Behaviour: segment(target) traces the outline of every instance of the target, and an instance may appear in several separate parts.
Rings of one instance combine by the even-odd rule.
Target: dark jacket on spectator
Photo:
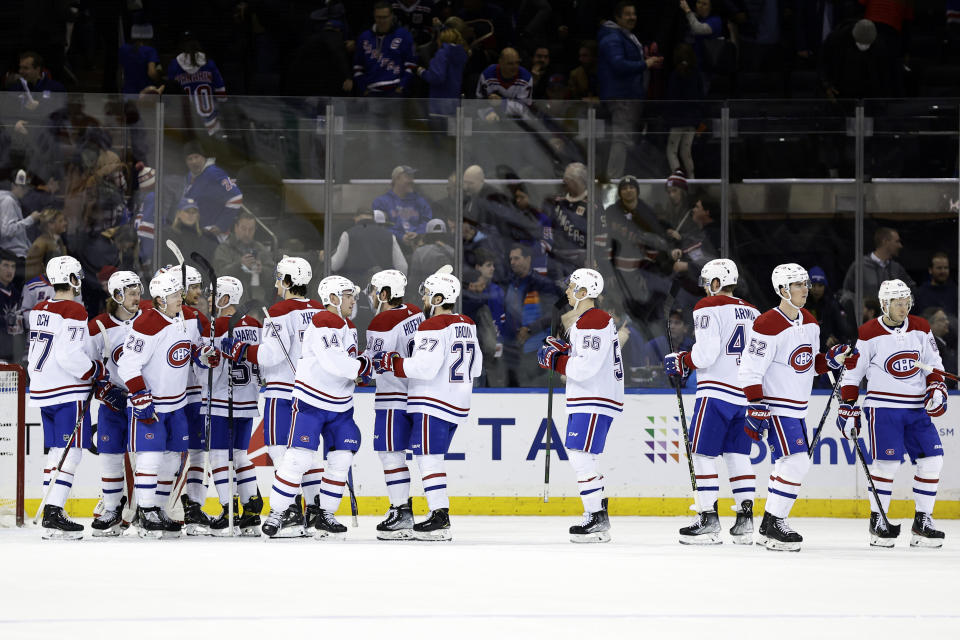
[[[532,352],[538,349],[549,331],[552,318],[552,306],[561,294],[557,286],[549,279],[532,271],[523,278],[513,277],[506,291],[504,300],[505,320],[503,327],[503,336],[506,343],[514,344],[520,327],[529,328],[530,336],[524,345],[514,345],[526,352]]]
[[[646,94],[644,82],[644,71],[647,69],[642,45],[636,37],[627,33],[613,22],[607,21],[601,27],[598,34],[598,69],[597,74],[598,94],[601,99],[643,99]]]
[[[461,46],[450,43],[444,43],[431,60],[428,68],[423,71],[420,77],[429,85],[429,113],[435,115],[453,115],[456,111],[457,104],[450,101],[460,99],[464,69],[466,65],[468,56],[466,50]]]
[[[949,281],[943,285],[935,285],[931,282],[927,282],[921,285],[915,290],[914,299],[914,312],[920,312],[929,307],[942,307],[949,317],[955,317],[957,311],[958,297],[957,282]]]

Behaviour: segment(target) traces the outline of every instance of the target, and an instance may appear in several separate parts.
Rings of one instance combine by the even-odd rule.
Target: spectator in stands
[[[805,308],[811,312],[820,325],[820,350],[824,352],[834,345],[841,343],[849,343],[853,339],[852,330],[852,325],[842,307],[830,289],[828,280],[823,269],[818,266],[812,266],[808,271],[811,284],[809,295]]]
[[[538,370],[535,354],[550,331],[554,304],[562,293],[555,283],[532,270],[532,254],[528,246],[517,244],[508,252],[512,276],[505,293],[504,304],[505,318],[502,335],[504,343],[505,363],[508,370],[508,386],[539,386],[544,377]]]
[[[723,23],[720,17],[712,14],[712,5],[711,0],[695,0],[695,10],[691,10],[687,0],[680,0],[680,8],[684,12],[689,30],[685,42],[692,44],[696,58],[702,66],[707,57],[706,41],[723,37]]]
[[[177,245],[186,259],[195,251],[212,260],[219,242],[216,236],[210,229],[200,227],[200,210],[197,201],[192,198],[184,197],[178,203],[173,223],[164,229],[163,238],[173,240]]]
[[[432,219],[427,222],[425,229],[424,243],[414,251],[410,261],[410,271],[408,280],[411,282],[420,283],[444,265],[454,265],[455,253],[452,240],[447,231],[446,223],[440,219]]]
[[[464,204],[463,209],[464,217],[477,221],[481,225],[486,225],[493,228],[507,247],[514,241],[532,244],[543,237],[542,225],[535,219],[513,207],[508,196],[486,184],[484,171],[479,165],[472,165],[465,170],[463,181]]]
[[[598,47],[595,40],[585,40],[580,44],[578,55],[580,65],[571,71],[569,79],[570,99],[597,99]]]
[[[434,217],[430,205],[425,198],[414,190],[416,169],[406,165],[401,165],[394,168],[391,175],[391,190],[372,201],[372,209],[385,212],[390,225],[391,230],[401,243],[402,247],[408,252],[414,249],[418,235],[424,233],[425,223]]]
[[[217,65],[201,47],[200,43],[190,35],[181,44],[181,51],[168,67],[167,94],[170,90],[190,96],[196,112],[202,121],[207,134],[211,136],[219,134],[223,130],[217,103],[226,100],[226,86]],[[229,224],[222,228],[229,229]]]
[[[693,345],[693,337],[690,333],[687,317],[682,308],[674,308],[670,310],[668,326],[674,346],[673,351],[689,351]],[[656,337],[648,341],[645,346],[642,358],[642,366],[651,367],[657,364],[661,364],[665,355],[672,352],[665,334]],[[657,386],[668,386],[669,382],[663,374],[661,366],[660,371],[655,373],[653,382]],[[683,386],[695,386],[695,380],[691,383],[692,375],[683,380]]]
[[[666,229],[673,230],[690,216],[691,204],[689,200],[689,191],[686,174],[682,169],[675,169],[665,181],[665,190],[667,194],[667,202],[658,211],[658,217],[661,223]],[[675,240],[679,240],[679,234],[673,232],[672,236]]]
[[[45,175],[45,182],[41,176],[33,175],[33,188],[28,190],[21,199],[21,206],[24,211],[41,211],[45,209],[64,209],[64,197],[60,191],[63,184],[62,176],[59,169],[55,167],[51,168],[47,167]]]
[[[354,218],[355,224],[341,234],[335,251],[331,258],[331,268],[333,272],[343,275],[355,282],[362,282],[366,275],[375,267],[377,271],[393,268],[406,274],[408,265],[396,237],[385,224],[376,221],[377,213],[385,219],[383,212],[360,208]],[[408,278],[409,283],[415,282]]]
[[[427,45],[434,39],[435,20],[439,21],[441,9],[440,3],[436,0],[393,0],[391,6],[397,23],[408,30],[412,36],[416,47]]]
[[[212,233],[221,241],[225,238],[243,204],[243,195],[236,183],[223,169],[216,165],[216,158],[207,156],[201,144],[196,141],[187,144],[184,150],[185,161],[189,171],[186,177],[182,197],[192,199],[199,208],[201,226]]]
[[[644,47],[633,33],[637,21],[635,2],[623,0],[616,4],[613,13],[613,21],[603,22],[598,35],[598,95],[600,99],[614,101],[606,105],[610,115],[610,133],[613,140],[607,165],[607,175],[620,175],[624,173],[629,136],[636,131],[642,109],[640,105],[624,101],[642,101],[646,95],[645,70],[660,68],[664,58],[654,55],[647,55]]]
[[[477,268],[477,251],[490,255],[504,255],[501,240],[495,229],[481,224],[472,218],[464,216],[462,224],[462,252],[464,264]]]
[[[143,166],[138,173],[138,188],[133,201],[132,209],[134,217],[134,226],[139,240],[140,254],[140,261],[146,271],[152,273],[156,218],[156,202],[155,197],[156,171],[148,166]]]
[[[25,51],[19,55],[19,74],[4,87],[6,91],[19,93],[19,118],[14,125],[14,131],[22,136],[28,135],[29,126],[38,124],[51,112],[62,104],[52,94],[65,92],[64,86],[51,78],[44,69],[42,56],[33,51]]]
[[[398,97],[404,95],[416,67],[413,36],[407,29],[397,24],[389,1],[381,0],[374,5],[374,24],[372,28],[362,32],[357,40],[354,58],[354,89],[357,95],[375,97],[391,96]]]
[[[431,116],[450,116],[455,115],[461,93],[464,71],[469,55],[466,48],[466,43],[459,31],[453,28],[443,28],[438,35],[438,48],[427,68],[417,67],[417,73],[429,86],[429,112]]]
[[[674,170],[680,169],[691,179],[695,177],[692,150],[694,138],[703,119],[702,109],[700,103],[707,97],[702,76],[697,69],[697,60],[692,47],[686,43],[679,43],[674,51],[674,68],[669,78],[666,96],[668,100],[677,101],[669,105],[665,115],[666,124],[669,128],[666,150],[667,164]]]
[[[66,255],[67,251],[62,236],[67,230],[66,219],[62,210],[54,209],[45,209],[39,213],[36,226],[40,229],[40,233],[31,245],[27,253],[25,263],[25,278],[28,280],[45,273],[46,264],[52,257]]]
[[[931,332],[934,337],[945,370],[950,373],[957,374],[958,359],[956,344],[956,336],[950,333],[950,323],[947,312],[942,307],[928,307],[923,309],[922,315],[929,323]],[[948,381],[949,388],[956,388],[956,383]]]
[[[522,232],[514,233],[512,241],[530,246],[533,253],[533,270],[546,276],[548,271],[547,266],[547,255],[552,243],[552,230],[550,217],[535,207],[531,201],[526,186],[521,183],[517,183],[511,187],[513,194],[512,204],[514,208],[526,222]],[[540,234],[531,236],[531,232]]]
[[[532,74],[520,65],[520,55],[515,49],[508,47],[502,50],[498,64],[493,64],[487,67],[480,76],[476,90],[477,99],[487,99],[490,106],[480,111],[480,116],[489,121],[496,121],[503,117],[521,117],[527,115],[532,102]]]
[[[347,26],[344,20],[344,6],[337,1],[314,11],[309,15],[314,24],[311,31],[298,46],[285,73],[284,85],[289,95],[310,96],[336,96],[351,95],[353,88],[353,72],[352,61],[347,48]],[[312,73],[303,73],[303,69],[309,66]],[[314,64],[318,60],[323,60],[323,64]]]
[[[468,267],[463,270],[463,313],[475,321],[477,325],[478,340],[484,356],[484,376],[479,386],[504,386],[504,372],[502,367],[503,345],[501,338],[501,333],[505,319],[504,310],[504,290],[478,270]]]
[[[542,43],[534,49],[531,61],[530,70],[532,81],[532,97],[536,100],[540,100],[545,99],[550,76],[561,71],[556,65],[551,65],[551,59],[550,48]]]
[[[870,320],[881,317],[881,312],[879,300],[873,297],[868,298],[864,298],[862,312],[862,322],[864,323]]]
[[[698,199],[691,211],[690,218],[674,230],[680,234],[679,247],[672,250],[672,256],[676,261],[673,268],[675,274],[682,274],[696,287],[702,265],[719,256],[720,236],[719,224],[720,212],[719,203],[704,196]]]
[[[861,259],[863,275],[863,297],[876,295],[882,282],[886,280],[897,279],[903,280],[912,290],[916,290],[916,283],[908,274],[903,266],[895,260],[903,247],[898,231],[888,227],[879,227],[874,234],[874,250]],[[843,283],[844,299],[853,299],[856,286],[855,264],[851,264],[846,273]]]
[[[864,5],[864,19],[870,21],[875,25],[877,32],[876,46],[881,49],[882,54],[895,63],[903,58],[904,52],[904,23],[912,21],[914,17],[914,3],[907,0],[889,1],[891,0],[859,0],[860,5]]]
[[[0,248],[11,252],[21,260],[25,259],[30,245],[27,236],[27,231],[38,220],[40,215],[39,211],[34,211],[24,217],[22,212],[20,199],[28,192],[28,182],[26,172],[18,169],[9,190],[0,190]]]
[[[877,36],[874,22],[864,19],[856,22],[841,25],[830,34],[824,42],[820,63],[821,82],[828,100],[838,100],[889,97],[899,95],[895,81],[895,70],[892,62],[873,46]]]
[[[602,225],[602,211],[597,207],[590,209],[587,199],[587,185],[590,178],[586,166],[578,161],[567,165],[563,175],[564,194],[548,199],[544,202],[544,210],[551,220],[552,234],[552,274],[557,281],[564,279],[576,269],[586,265],[586,254],[589,224],[598,224],[594,230],[596,242],[606,248],[606,230]]]
[[[253,214],[243,211],[236,218],[231,234],[226,241],[217,246],[212,260],[218,275],[228,275],[238,278],[244,286],[244,290],[250,297],[265,300],[273,295],[272,291],[274,284],[273,275],[276,262],[270,247],[255,240],[257,222]]]
[[[153,38],[153,26],[149,24],[133,24],[131,28],[131,41],[120,46],[119,53],[119,60],[123,75],[122,93],[128,95],[137,95],[149,86],[158,86],[162,84],[163,80],[158,53],[149,43]]]
[[[21,298],[20,288],[16,284],[14,280],[16,275],[17,257],[8,251],[0,249],[0,312],[2,319],[0,323],[0,361],[7,363],[15,363],[19,358],[18,351],[22,351],[22,346],[18,345],[16,336],[23,334],[23,317],[20,310]]]
[[[958,300],[957,283],[950,278],[950,263],[948,255],[943,252],[936,252],[931,257],[928,269],[930,279],[919,286],[914,292],[915,308],[922,309],[929,307],[942,307],[947,313],[948,317],[956,317]]]

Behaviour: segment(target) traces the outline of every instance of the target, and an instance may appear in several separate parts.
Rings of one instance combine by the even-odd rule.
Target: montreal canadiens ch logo
[[[921,371],[916,367],[916,361],[919,360],[919,351],[902,351],[891,355],[886,360],[884,364],[885,371],[895,378],[900,379],[910,378]]]
[[[813,364],[814,359],[811,345],[801,345],[790,354],[789,361],[790,366],[798,373],[803,373],[809,370]]]
[[[121,356],[123,352],[123,346],[119,344],[113,351],[111,357],[113,359],[114,363],[118,363]]]
[[[187,341],[180,341],[171,346],[167,355],[168,364],[172,367],[176,368],[180,368],[189,363],[191,356],[191,343]]]

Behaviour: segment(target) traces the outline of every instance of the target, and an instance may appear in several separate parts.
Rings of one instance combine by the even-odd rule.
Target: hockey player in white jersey
[[[301,258],[284,256],[276,265],[276,292],[283,299],[271,307],[259,345],[248,345],[239,340],[223,347],[224,352],[233,360],[243,359],[258,366],[266,387],[263,428],[265,444],[275,469],[279,468],[289,443],[296,364],[301,356],[303,339],[314,314],[324,309],[322,302],[307,298],[307,287],[312,277],[312,270],[308,262]],[[292,503],[284,517],[284,527],[279,536],[302,535],[304,523],[312,530],[319,512],[318,502],[323,470],[321,463],[310,467],[304,475],[301,486],[307,505],[307,517],[305,522],[302,506]],[[301,500],[298,493],[296,503]]]
[[[87,355],[93,359],[100,358],[105,351],[110,351],[105,363],[111,379],[126,394],[126,390],[118,373],[118,362],[133,322],[141,315],[140,304],[143,288],[139,275],[130,271],[117,271],[108,278],[107,288],[109,295],[106,304],[106,311],[88,322]],[[123,411],[117,411],[104,404],[100,406],[97,424],[97,448],[101,471],[101,484],[103,511],[91,525],[94,537],[110,537],[120,535],[125,499],[123,495],[125,476],[124,460],[127,450],[127,435],[129,419],[124,398]]]
[[[276,471],[270,497],[271,511],[261,530],[269,537],[279,537],[284,528],[298,529],[284,514],[293,502],[305,474],[313,466],[316,453],[321,446],[328,457],[322,475],[319,501],[320,511],[315,523],[316,539],[344,539],[346,528],[335,519],[334,514],[340,503],[353,457],[360,445],[360,431],[353,419],[353,391],[358,377],[369,379],[372,369],[369,357],[358,357],[357,330],[349,319],[359,290],[351,281],[341,276],[329,276],[320,282],[318,292],[325,309],[314,314],[303,338],[302,354],[297,364],[289,447]]]
[[[214,482],[222,508],[222,514],[210,523],[210,532],[216,536],[230,535],[228,500],[234,500],[235,528],[240,535],[259,536],[260,518],[263,502],[257,488],[255,467],[247,453],[253,428],[253,420],[258,414],[259,374],[257,366],[243,359],[234,361],[224,358],[220,366],[215,368],[213,379],[210,462]],[[231,344],[228,338],[228,327],[243,294],[242,283],[235,277],[223,276],[217,278],[216,318],[214,331],[215,341],[226,346]],[[233,339],[249,345],[257,345],[260,340],[260,323],[250,316],[243,316],[233,330]],[[235,486],[229,484],[229,450],[232,446]],[[244,509],[242,518],[238,511],[237,494]],[[206,380],[202,380],[204,387],[204,404],[207,400]],[[232,400],[232,421],[230,425],[230,405]]]
[[[744,431],[746,398],[737,383],[738,369],[747,331],[760,314],[753,305],[733,295],[739,277],[736,264],[730,259],[716,259],[705,263],[698,280],[707,295],[694,306],[695,344],[691,350],[668,354],[663,358],[667,376],[685,376],[694,369],[698,371],[696,401],[689,429],[689,438],[696,481],[696,504],[698,515],[692,524],[680,529],[680,543],[685,544],[720,544],[720,525],[716,506],[719,493],[719,457],[723,457],[736,505],[737,519],[730,532],[735,544],[753,544],[753,508],[755,489],[755,475],[750,462],[751,440]]]
[[[390,506],[386,518],[377,525],[377,538],[383,540],[401,540],[412,539],[414,521],[410,497],[410,475],[406,460],[406,452],[410,447],[411,415],[407,413],[407,393],[409,380],[395,376],[392,372],[385,372],[376,377],[374,448],[381,460]],[[366,331],[367,344],[366,353],[373,354],[386,351],[398,352],[403,357],[411,356],[416,345],[415,336],[418,327],[424,320],[424,315],[418,307],[403,301],[407,282],[405,275],[398,270],[385,270],[374,274],[371,279],[371,290],[377,301],[377,314],[371,321]]]
[[[379,352],[373,356],[374,367],[378,374],[391,373],[397,378],[408,379],[407,411],[411,422],[409,446],[418,463],[424,490],[430,512],[429,518],[413,525],[413,537],[418,540],[451,540],[449,504],[444,456],[459,425],[466,421],[470,409],[473,381],[482,371],[482,356],[476,336],[476,326],[471,318],[454,312],[454,305],[461,289],[459,280],[452,275],[439,271],[425,279],[420,288],[427,319],[420,324],[414,337],[415,347],[411,356],[405,357],[395,351]]]
[[[825,354],[818,353],[820,341],[820,327],[811,313],[802,308],[806,302],[810,286],[807,271],[797,263],[778,265],[772,272],[772,284],[781,300],[779,306],[760,314],[747,334],[747,346],[741,357],[738,382],[747,399],[745,432],[756,441],[762,440],[765,432],[770,428],[769,442],[774,466],[770,476],[765,511],[759,530],[759,542],[770,550],[799,551],[802,538],[786,521],[810,465],[805,419],[814,377],[831,369],[841,369],[847,357],[856,354],[848,345],[836,344]]]
[[[184,319],[181,312],[183,287],[180,273],[175,270],[162,270],[150,281],[149,288],[154,308],[143,312],[135,321],[124,345],[118,371],[128,390],[132,413],[128,438],[130,450],[136,453],[135,491],[138,504],[139,533],[141,537],[180,537],[180,524],[169,519],[163,509],[162,499],[158,497],[157,485],[159,477],[172,477],[179,467],[182,453],[187,451],[189,438],[185,411],[188,381],[188,371],[191,361],[203,368],[219,365],[219,351],[201,341],[198,324]]]
[[[87,311],[74,298],[79,293],[83,274],[79,261],[69,255],[50,259],[46,267],[47,278],[54,288],[54,296],[37,304],[29,313],[29,336],[28,371],[30,378],[30,405],[40,408],[45,447],[49,449],[44,471],[44,489],[49,485],[51,476],[66,447],[70,448],[49,491],[42,518],[42,539],[81,539],[84,526],[68,519],[63,509],[84,449],[91,447],[91,430],[89,408],[86,404],[91,385],[96,385],[96,396],[117,411],[123,411],[125,403],[122,390],[111,384],[103,362],[86,354],[87,328]]]
[[[548,336],[537,354],[539,366],[566,376],[567,429],[564,444],[577,479],[584,512],[583,523],[569,527],[571,542],[609,542],[610,523],[604,491],[603,477],[598,468],[598,461],[614,419],[622,413],[624,396],[623,365],[616,326],[610,315],[596,307],[596,300],[603,291],[603,279],[600,273],[592,269],[580,268],[571,273],[565,295],[577,318],[568,331],[569,344],[554,336]]]
[[[870,437],[872,464],[869,470],[885,513],[889,512],[893,481],[906,452],[916,465],[913,486],[915,513],[910,546],[941,547],[945,534],[936,528],[932,516],[943,460],[943,447],[936,427],[930,418],[944,415],[947,405],[947,390],[942,376],[934,372],[926,373],[916,365],[923,364],[942,370],[942,361],[928,323],[924,318],[909,314],[913,301],[911,290],[903,281],[896,279],[881,282],[878,295],[883,315],[860,326],[857,344],[859,356],[854,367],[844,371],[841,389],[842,403],[838,409],[837,425],[846,439],[856,438],[860,430],[861,409],[856,406],[861,379],[867,377],[867,392],[862,404]],[[884,547],[894,547],[896,535],[881,519],[875,497],[871,491],[870,545]]]

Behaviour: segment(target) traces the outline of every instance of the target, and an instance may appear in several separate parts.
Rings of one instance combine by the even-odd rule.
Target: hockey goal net
[[[26,375],[24,369],[18,365],[0,364],[0,527],[22,526],[24,522],[24,484],[26,435],[25,414],[26,392]]]

